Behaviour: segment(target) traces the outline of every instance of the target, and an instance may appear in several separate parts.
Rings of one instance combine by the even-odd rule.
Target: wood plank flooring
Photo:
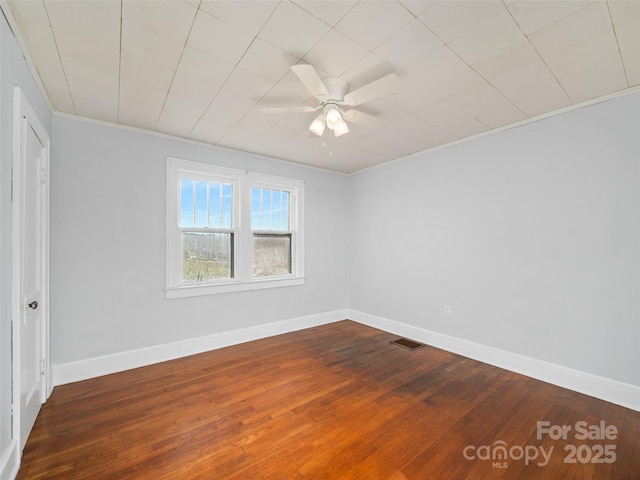
[[[348,320],[142,368],[58,387],[40,413],[25,449],[19,479],[358,479],[414,480],[423,479],[640,479],[640,413],[427,346],[413,351],[388,343],[398,337]],[[589,425],[612,425],[619,431],[615,439],[575,439],[577,421]],[[572,426],[565,440],[544,435],[538,440],[536,428],[539,421],[548,421],[550,426]],[[564,463],[574,445],[576,463]],[[545,465],[540,448],[551,452]],[[507,456],[496,457],[502,445]]]

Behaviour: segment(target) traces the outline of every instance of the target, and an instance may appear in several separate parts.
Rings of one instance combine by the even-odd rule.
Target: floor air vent
[[[389,342],[391,343],[406,348],[410,350],[415,350],[425,346],[425,344],[404,338],[399,338],[399,339]]]

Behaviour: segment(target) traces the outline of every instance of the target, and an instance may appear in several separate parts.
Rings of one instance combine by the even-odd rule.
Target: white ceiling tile
[[[401,137],[400,146],[402,143],[402,137],[405,137],[404,141],[408,143],[412,141],[411,152],[404,152],[405,155],[420,150],[420,146],[417,142],[421,140],[426,141],[431,146],[439,144],[448,143],[457,140],[458,137],[445,129],[435,125],[427,119],[425,119],[415,116],[408,116],[403,120],[395,123],[385,130],[396,131]]]
[[[102,91],[88,88],[79,88],[72,91],[76,111],[78,115],[114,123],[118,122],[118,100],[117,96],[109,95],[104,95]]]
[[[119,100],[119,116],[118,121],[124,125],[151,130],[154,130],[161,111],[160,107],[137,101],[133,99],[125,98],[121,96]]]
[[[476,26],[454,40],[448,46],[468,64],[472,64],[484,59],[490,58],[523,40],[524,36],[510,15],[506,10],[501,10],[498,14],[487,18]]]
[[[221,91],[216,96],[203,115],[204,120],[224,125],[232,128],[241,118],[255,106],[256,102],[245,97]]]
[[[541,61],[541,57],[531,45],[528,40],[523,40],[491,58],[485,59],[473,64],[473,69],[482,75],[486,80],[491,80],[508,72],[522,68],[528,65]]]
[[[265,94],[275,86],[276,82],[272,81],[243,69],[238,66],[231,74],[228,80],[223,87],[224,92],[242,96],[249,99],[254,103],[258,102]]]
[[[93,2],[71,1],[47,1],[46,6],[51,24],[54,29],[60,29],[94,41],[115,49],[120,49],[120,37],[121,7],[120,2],[98,1]]]
[[[122,5],[122,16],[124,25],[136,26],[141,27],[161,35],[174,41],[184,44],[188,36],[196,14],[198,10],[194,6],[182,1],[163,1],[160,9],[155,2],[135,0],[123,0]]]
[[[149,62],[172,70],[176,69],[184,48],[184,44],[130,22],[126,19],[123,20],[122,35],[122,42],[121,51],[143,59]]]
[[[193,128],[189,135],[191,139],[209,143],[215,144],[229,131],[230,127],[200,119]]]
[[[333,76],[339,77],[350,68],[367,55],[368,51],[336,30],[331,30],[321,41],[316,44],[314,48],[305,55],[304,60],[309,63]]]
[[[270,44],[298,58],[302,58],[329,30],[329,26],[295,4],[288,1],[282,1],[278,6],[260,32],[258,37]]]
[[[163,133],[183,137],[187,137],[200,118],[196,116],[186,113],[171,111],[165,108],[161,112],[156,126],[156,130]]]
[[[105,74],[105,71],[82,63],[67,61],[64,65],[69,87],[72,95],[75,99],[76,93],[80,91],[89,90],[100,96],[117,98],[119,87],[119,77],[116,75]]]
[[[608,4],[612,19],[615,25],[619,25],[631,21],[640,20],[640,3],[636,0],[609,0]]]
[[[60,56],[61,56],[63,65],[70,63],[81,64],[86,67],[94,68],[102,71],[107,75],[119,76],[119,72],[120,54],[119,50],[111,48],[99,43],[79,37],[77,35],[61,30],[53,29],[54,35]]]
[[[290,72],[290,67],[298,62],[297,58],[259,39],[255,39],[238,65],[241,68],[275,82],[279,81]]]
[[[251,141],[253,137],[244,132],[237,130],[233,129],[223,136],[217,143],[217,144],[226,148],[234,149],[243,151],[244,147]]]
[[[447,97],[472,88],[477,85],[485,82],[475,71],[446,46],[444,46],[431,54],[406,67],[405,73],[415,81],[427,87],[435,93],[443,97]]]
[[[272,123],[264,121],[258,118],[245,116],[237,123],[234,127],[245,132],[253,135],[257,134],[261,134],[265,132],[273,126]]]
[[[491,80],[492,85],[529,117],[566,107],[571,105],[571,101],[558,82],[543,62],[539,62],[528,64],[519,69],[507,72],[503,75],[498,76]]]
[[[163,90],[168,91],[174,75],[174,71],[147,61],[141,58],[123,52],[121,56],[120,73],[122,77]]]
[[[22,1],[10,0],[9,6],[15,17],[19,20],[24,19],[33,21],[47,25],[49,25],[49,19],[43,0],[33,1]]]
[[[172,82],[170,92],[185,98],[193,97],[201,100],[208,98],[207,105],[219,91],[220,87],[206,80],[198,79],[188,76],[182,74],[177,72]]]
[[[69,113],[75,112],[66,77],[59,55],[51,27],[47,25],[23,18],[22,24],[24,39],[29,49],[38,74],[54,108],[59,111]]]
[[[501,1],[497,0],[475,1],[477,0],[461,0],[459,1],[442,1],[438,2],[419,16],[420,20],[441,39],[446,43],[450,42],[461,36],[481,23],[487,18],[491,18],[499,12],[505,9],[505,5]]]
[[[526,118],[524,114],[508,100],[488,84],[481,84],[472,89],[457,94],[449,99],[454,104],[458,107],[483,123],[493,128],[497,128],[512,123],[520,121]]]
[[[200,4],[200,9],[254,36],[259,32],[278,4],[278,0],[259,0],[255,1],[247,0],[203,0]]]
[[[626,22],[616,27],[616,34],[622,57],[629,86],[634,86],[640,84],[640,18],[635,20]]]
[[[463,111],[450,102],[446,101],[441,102],[428,107],[418,114],[417,116],[443,129],[460,138],[474,135],[488,130],[491,128],[469,114]]]
[[[598,69],[591,74],[588,84],[582,75],[578,76],[569,76],[563,80],[563,85],[568,94],[575,103],[581,102],[611,93],[621,91],[627,87],[627,83],[623,71]]]
[[[356,42],[372,51],[393,34],[411,22],[415,17],[397,2],[373,1],[365,1],[357,4],[334,28]]]
[[[201,52],[215,57],[232,64],[236,65],[248,48],[254,37],[250,34],[199,9],[188,40],[187,45]]]
[[[171,91],[167,97],[165,102],[162,108],[172,112],[185,114],[199,118],[202,116],[213,98],[213,96],[208,96],[193,94],[186,96],[177,94]]]
[[[497,89],[529,116],[537,115],[547,111],[564,107],[571,103],[561,86],[544,63],[529,42],[525,40],[495,57],[475,64],[474,68]]]
[[[226,81],[234,68],[234,65],[228,63],[189,47],[186,47],[182,55],[177,72],[193,78],[205,80],[209,82],[213,85],[222,86]]]
[[[431,90],[424,86],[407,77],[401,78],[401,87],[396,94],[381,98],[382,101],[394,106],[403,112],[413,114],[431,105],[437,104],[442,101],[441,97]]]
[[[267,131],[267,133],[272,140],[276,144],[289,139],[293,137],[297,132],[297,130],[291,129],[281,125],[276,124],[271,126]]]
[[[401,4],[417,17],[424,13],[428,9],[437,3],[435,0],[399,0]]]
[[[388,62],[395,67],[403,71],[410,65],[427,55],[436,51],[444,45],[442,41],[434,34],[420,21],[416,19],[398,31],[383,43],[379,47],[375,49],[374,53]]]
[[[605,30],[609,30],[612,26],[610,17],[606,2],[594,2],[585,7],[573,14],[529,36],[532,43],[537,50],[545,59],[559,51],[584,42],[590,38]]]
[[[290,71],[287,75],[272,88],[261,100],[261,106],[269,107],[284,106],[298,106],[307,105],[316,106],[317,102],[295,74]]]
[[[124,98],[137,103],[142,103],[150,106],[154,106],[158,108],[158,115],[160,108],[164,103],[168,93],[166,89],[161,89],[141,83],[136,82],[126,78],[121,77],[119,93],[121,99]]]
[[[367,84],[394,72],[394,68],[389,64],[381,59],[373,53],[369,53],[363,58],[342,74],[340,78],[349,83],[349,90],[351,91]]]
[[[164,107],[171,111],[186,113],[200,117],[207,108],[220,88],[205,81],[204,81],[185,76],[177,73],[172,83],[170,91],[165,103]]]
[[[568,1],[551,1],[521,0],[512,4],[508,7],[511,14],[515,19],[525,35],[530,35],[588,6],[594,0],[588,1],[582,1],[578,0]]]
[[[596,35],[581,43],[547,55],[544,60],[572,100],[576,102],[617,91],[627,87],[627,83],[622,62],[613,29],[611,28]],[[585,81],[588,77],[589,81]]]
[[[337,1],[314,0],[293,0],[296,4],[327,24],[333,27],[359,2],[356,1],[347,0]]]

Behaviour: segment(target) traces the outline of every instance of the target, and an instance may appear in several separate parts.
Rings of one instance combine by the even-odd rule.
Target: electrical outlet
[[[444,305],[444,316],[451,317],[452,315],[452,310],[451,305]]]

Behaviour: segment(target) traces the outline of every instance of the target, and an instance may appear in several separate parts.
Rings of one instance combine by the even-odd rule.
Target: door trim
[[[42,379],[42,404],[50,396],[52,389],[50,370],[49,295],[50,216],[49,181],[47,177],[49,171],[50,141],[48,134],[20,88],[16,86],[14,90],[13,105],[13,146],[12,179],[12,231],[11,235],[12,287],[12,441],[16,441],[19,447],[21,438],[20,385],[20,335],[22,308],[22,300],[19,295],[22,281],[21,260],[22,246],[21,241],[22,221],[21,217],[22,201],[22,162],[24,157],[23,139],[27,123],[31,126],[43,146],[42,164],[43,168],[42,216],[41,220],[42,236],[41,247],[42,261],[41,270],[42,300],[41,323],[42,341],[41,350],[44,361],[44,373]],[[22,452],[18,451],[18,457],[22,457]]]

